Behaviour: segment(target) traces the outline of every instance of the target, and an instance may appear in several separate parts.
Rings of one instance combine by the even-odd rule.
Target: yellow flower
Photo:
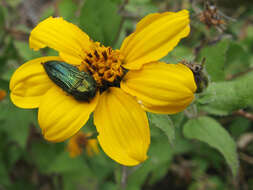
[[[48,141],[57,142],[63,141],[76,134],[87,121],[91,113],[94,112],[94,123],[99,134],[98,140],[104,152],[111,158],[122,165],[131,166],[137,165],[147,159],[147,153],[150,142],[150,133],[148,121],[145,111],[168,114],[180,112],[192,102],[196,88],[193,75],[190,69],[182,64],[168,64],[158,61],[176,46],[180,40],[188,35],[190,31],[189,21],[189,14],[187,10],[176,12],[157,13],[148,15],[137,24],[136,31],[126,38],[118,51],[108,47],[104,47],[97,42],[93,42],[88,36],[76,26],[60,18],[49,18],[41,22],[32,30],[29,41],[30,46],[33,50],[38,50],[47,46],[59,52],[59,56],[43,57],[29,61],[16,70],[10,81],[11,99],[14,104],[21,108],[38,108],[38,120],[44,136]],[[98,86],[97,95],[90,101],[78,101],[64,91],[50,80],[43,67],[43,62],[56,61],[62,61],[75,66],[93,76]]]
[[[83,150],[84,149],[85,149],[88,156],[93,156],[94,154],[98,154],[99,152],[97,141],[96,139],[88,139],[88,137],[92,134],[87,134],[80,131],[73,136],[71,138],[68,143],[67,151],[68,150],[70,154],[70,157],[74,157],[73,158],[81,154]]]
[[[4,99],[6,95],[6,91],[4,90],[0,90],[0,101]]]

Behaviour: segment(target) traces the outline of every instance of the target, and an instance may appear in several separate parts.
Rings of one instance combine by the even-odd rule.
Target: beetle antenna
[[[201,66],[204,66],[206,61],[206,57],[204,57],[201,61],[200,65],[201,63]]]

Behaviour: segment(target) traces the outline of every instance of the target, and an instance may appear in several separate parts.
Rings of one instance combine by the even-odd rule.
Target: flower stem
[[[128,177],[127,172],[127,167],[126,166],[122,166],[121,182],[121,186],[120,184],[122,190],[124,190],[126,188],[127,180],[127,175]]]

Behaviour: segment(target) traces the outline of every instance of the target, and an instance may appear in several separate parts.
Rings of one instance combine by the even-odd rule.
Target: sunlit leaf
[[[227,163],[231,169],[234,176],[236,176],[238,169],[239,164],[238,160],[238,156],[236,150],[236,144],[235,142],[226,130],[215,120],[209,117],[201,117],[194,119],[190,120],[184,125],[183,132],[185,136],[186,137],[192,139],[196,139],[206,143],[212,147],[218,150],[224,157]]]
[[[121,19],[121,16],[117,13],[118,9],[116,3],[109,0],[88,0],[86,1],[85,1],[84,5],[81,10],[80,21],[81,28],[90,36],[93,40],[102,42],[105,45],[112,45],[115,39],[118,32]]]
[[[220,81],[224,80],[225,76],[224,71],[224,67],[226,59],[226,54],[229,44],[229,40],[225,40],[213,45],[209,45],[203,48],[200,53],[200,57],[203,58],[205,57],[206,59],[205,65],[207,72],[211,79],[211,81]]]
[[[201,109],[202,109],[210,113],[218,115],[227,115],[232,112],[237,110],[245,108],[250,105],[253,105],[253,101],[252,97],[253,91],[253,87],[252,83],[253,77],[253,73],[250,73],[233,81],[211,83],[205,92],[198,100],[198,102],[202,104]]]
[[[63,0],[59,2],[59,12],[60,16],[61,16],[65,19],[69,20],[69,21],[73,22],[73,20],[74,20],[77,9],[78,8],[76,3],[72,1],[68,0]]]
[[[155,126],[162,130],[168,138],[170,144],[173,145],[173,142],[175,138],[175,134],[173,122],[171,120],[168,116],[169,115],[155,114],[150,113],[149,116],[151,123],[155,124],[153,125]]]

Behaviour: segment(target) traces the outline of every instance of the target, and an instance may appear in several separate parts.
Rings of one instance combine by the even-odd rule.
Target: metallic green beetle
[[[97,88],[96,87],[96,82],[91,75],[86,72],[80,71],[76,67],[71,65],[64,62],[56,61],[47,61],[49,62],[42,63],[47,74],[52,81],[66,92],[71,95],[77,100],[82,101],[88,101],[94,97],[96,93]]]

